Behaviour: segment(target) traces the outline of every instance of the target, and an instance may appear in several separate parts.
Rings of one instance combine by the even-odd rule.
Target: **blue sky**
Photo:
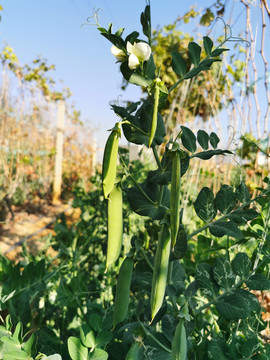
[[[106,136],[105,130],[110,129],[117,119],[110,109],[109,102],[118,98],[138,100],[141,93],[138,87],[132,86],[124,93],[120,88],[122,79],[114,58],[110,52],[110,43],[100,35],[95,26],[80,26],[85,23],[87,17],[93,15],[93,8],[99,8],[100,24],[105,27],[112,21],[115,30],[119,27],[125,27],[125,35],[137,29],[141,34],[140,21],[140,14],[145,6],[145,0],[130,1],[126,0],[35,0],[0,0],[4,9],[0,26],[0,36],[2,47],[6,43],[13,47],[21,63],[28,63],[40,54],[57,67],[53,77],[57,80],[63,80],[66,86],[70,87],[76,107],[82,112],[82,120],[91,124],[93,128],[97,128],[96,135],[99,146],[103,146]],[[183,15],[192,5],[194,1],[166,0],[152,0],[151,4],[152,12],[152,24],[153,28],[171,23],[179,16]],[[213,0],[198,0],[198,8],[204,8],[213,3]],[[223,32],[222,26],[220,26],[218,36]],[[192,31],[188,26],[183,30]],[[240,18],[240,22],[244,20]]]

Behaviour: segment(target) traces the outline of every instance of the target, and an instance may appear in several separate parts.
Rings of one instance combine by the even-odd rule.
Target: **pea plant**
[[[183,125],[175,139],[167,139],[164,121],[161,114],[169,94],[183,82],[194,77],[203,71],[208,71],[214,63],[219,62],[223,52],[228,51],[224,44],[235,39],[226,25],[225,40],[216,47],[208,36],[203,37],[203,48],[195,42],[190,42],[188,46],[189,58],[184,58],[179,51],[171,53],[171,65],[178,78],[175,84],[169,88],[164,84],[155,65],[151,50],[151,28],[150,5],[147,4],[141,16],[142,29],[146,39],[140,39],[138,32],[134,31],[124,38],[122,28],[114,33],[111,23],[107,29],[97,26],[101,34],[112,43],[111,51],[120,65],[120,71],[127,82],[147,89],[147,98],[124,107],[113,104],[112,109],[119,119],[111,131],[105,146],[102,175],[103,191],[108,213],[108,235],[106,269],[115,266],[121,258],[114,303],[113,319],[114,331],[119,330],[115,345],[127,354],[121,358],[132,359],[212,359],[216,357],[223,359],[268,359],[270,355],[270,345],[264,343],[260,333],[266,325],[261,316],[262,309],[253,291],[258,290],[262,291],[270,289],[270,281],[267,276],[269,269],[269,203],[270,185],[269,178],[264,178],[264,184],[255,198],[251,199],[248,188],[242,181],[233,188],[225,183],[215,195],[210,187],[202,187],[193,205],[197,218],[194,222],[196,227],[191,233],[188,228],[194,228],[194,224],[184,223],[182,196],[186,182],[185,175],[195,159],[208,160],[214,156],[231,155],[231,151],[218,148],[220,140],[214,132],[208,133],[199,129],[196,134],[187,127]],[[119,153],[119,140],[123,135],[128,142],[151,149],[157,169],[149,171],[143,182],[137,183],[132,168]],[[145,227],[132,237],[129,249],[125,246],[123,251],[123,200],[129,204],[131,210],[145,219]],[[192,250],[204,246],[204,252],[192,257]]]

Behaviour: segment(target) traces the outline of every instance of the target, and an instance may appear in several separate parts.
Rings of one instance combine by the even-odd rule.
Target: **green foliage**
[[[260,333],[266,326],[261,316],[261,306],[252,290],[269,290],[269,213],[270,179],[266,178],[256,197],[252,198],[245,183],[241,182],[234,187],[224,184],[216,192],[205,186],[195,196],[188,199],[189,207],[184,210],[183,195],[187,171],[197,157],[204,161],[214,156],[231,155],[230,151],[218,149],[219,139],[215,133],[208,134],[199,130],[196,135],[184,125],[175,139],[166,140],[165,126],[161,111],[165,107],[168,94],[185,80],[196,76],[205,70],[211,71],[212,66],[226,49],[220,45],[215,48],[211,39],[204,37],[203,48],[191,40],[187,46],[188,59],[177,51],[172,54],[172,67],[177,75],[171,86],[156,72],[155,57],[149,56],[134,68],[129,66],[127,44],[141,43],[143,49],[149,49],[135,31],[123,39],[123,28],[113,34],[111,23],[107,30],[99,27],[101,34],[124,53],[120,67],[123,77],[131,83],[147,87],[148,99],[132,103],[126,107],[112,106],[113,110],[120,120],[112,130],[121,128],[126,139],[135,144],[144,145],[152,151],[156,164],[146,168],[140,159],[130,164],[128,155],[124,150],[108,146],[104,157],[103,178],[98,175],[92,182],[93,190],[87,193],[79,187],[75,189],[73,206],[81,210],[80,220],[69,228],[63,215],[57,222],[51,245],[57,254],[54,258],[28,255],[16,265],[1,258],[1,278],[2,282],[1,305],[3,310],[7,310],[18,324],[8,342],[15,343],[21,353],[32,348],[33,338],[26,347],[22,347],[22,323],[31,330],[38,329],[37,351],[56,357],[55,350],[65,359],[153,359],[235,359],[262,358],[269,356],[269,346],[261,342]],[[103,200],[101,189],[105,187],[105,197],[112,200],[114,190],[123,192],[123,202],[117,202],[114,216],[108,216],[108,229],[123,225],[123,246],[106,272],[106,251],[113,252],[107,245],[107,214],[111,209]],[[149,33],[151,26],[148,4],[141,16],[143,31],[150,43]],[[10,331],[12,326],[8,316],[5,331]],[[183,217],[185,211],[192,215]]]

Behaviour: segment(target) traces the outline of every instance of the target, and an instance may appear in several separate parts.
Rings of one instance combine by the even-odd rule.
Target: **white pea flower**
[[[111,53],[115,56],[118,61],[121,61],[125,60],[126,56],[125,52],[114,45],[111,48]]]
[[[139,65],[145,61],[149,60],[151,54],[151,50],[150,46],[146,43],[142,42],[134,43],[134,45],[132,45],[129,41],[127,44],[127,50],[130,55],[129,56],[128,61],[128,65],[131,70],[135,70]]]
[[[49,292],[49,296],[48,297],[51,304],[52,302],[52,305],[55,301],[57,296],[57,292],[54,290],[53,290]]]
[[[45,304],[45,301],[43,297],[41,299],[40,297],[39,304],[39,309],[40,309],[44,308]]]

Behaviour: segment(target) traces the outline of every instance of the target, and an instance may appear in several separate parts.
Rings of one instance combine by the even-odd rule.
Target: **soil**
[[[0,253],[4,255],[11,260],[18,261],[22,250],[22,243],[24,243],[29,251],[34,254],[41,250],[44,246],[44,237],[50,234],[55,234],[53,228],[58,215],[64,212],[67,218],[68,223],[72,223],[78,219],[79,213],[79,209],[75,209],[68,203],[61,203],[57,205],[53,205],[45,201],[39,200],[26,203],[22,206],[13,206],[14,217],[13,220],[10,212],[5,222],[0,224]]]

